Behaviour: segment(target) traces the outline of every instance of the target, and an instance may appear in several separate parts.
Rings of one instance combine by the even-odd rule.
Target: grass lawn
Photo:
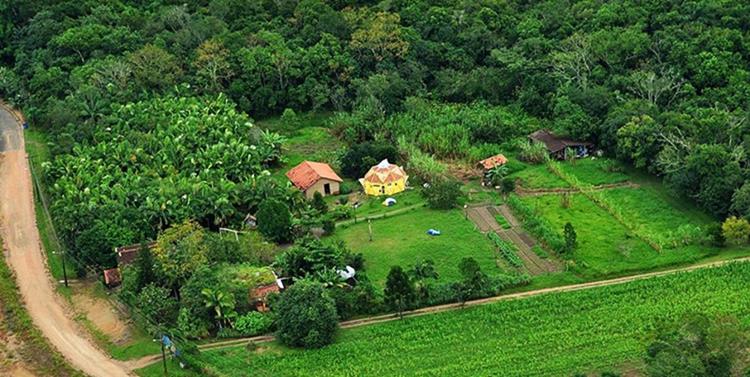
[[[260,128],[280,133],[288,139],[283,146],[284,165],[273,171],[273,176],[286,180],[284,174],[290,169],[305,160],[331,163],[335,158],[336,152],[344,146],[331,132],[327,125],[330,114],[326,113],[307,113],[299,115],[300,121],[296,129],[282,122],[279,117],[268,118],[257,122]]]
[[[527,167],[522,170],[513,173],[509,176],[512,178],[521,180],[521,186],[527,189],[538,189],[561,188],[565,188],[570,187],[569,184],[548,170],[546,164],[532,165],[523,164]]]
[[[217,375],[240,376],[351,376],[439,375],[452,376],[568,376],[578,373],[591,373],[616,370],[620,366],[638,370],[643,367],[642,360],[655,328],[664,323],[675,323],[687,314],[728,315],[737,317],[745,331],[750,325],[750,294],[747,289],[750,279],[750,264],[744,263],[636,281],[624,284],[513,300],[340,331],[336,343],[318,350],[290,350],[276,343],[264,344],[260,351],[250,352],[241,347],[203,353],[202,357]],[[161,376],[161,364],[156,364],[137,372],[142,376]],[[170,373],[176,377],[185,373]]]
[[[611,184],[624,182],[629,179],[629,175],[623,172],[624,167],[617,161],[601,158],[594,159],[590,158],[578,159],[574,163],[566,162],[562,163],[562,166],[565,171],[577,177],[581,182],[593,185]],[[608,166],[614,166],[619,167],[621,171],[609,171]]]
[[[500,271],[495,262],[495,251],[490,241],[474,228],[474,224],[467,220],[460,210],[442,211],[420,208],[409,212],[386,218],[372,221],[373,241],[368,240],[368,224],[364,222],[337,229],[335,236],[345,241],[354,252],[360,252],[364,255],[367,273],[371,280],[377,285],[383,286],[391,266],[399,265],[405,269],[423,259],[433,259],[441,281],[450,281],[459,279],[457,268],[460,260],[465,257],[472,257],[478,261],[483,271],[489,274]],[[441,236],[430,236],[425,233],[430,227],[442,231]]]
[[[578,246],[574,253],[578,266],[578,272],[585,276],[602,276],[647,270],[679,263],[692,262],[718,252],[715,248],[704,246],[691,246],[657,252],[643,241],[630,235],[627,229],[619,223],[610,215],[581,194],[570,195],[570,208],[566,209],[561,206],[559,196],[522,197],[523,201],[533,206],[562,234],[562,230],[567,221],[572,224],[577,233]],[[645,217],[650,212],[644,212]]]
[[[411,206],[424,204],[425,202],[419,189],[410,189],[391,196],[382,196],[378,197],[361,194],[360,205],[356,210],[357,218],[362,218],[367,216],[380,215],[385,213],[399,210],[399,209]],[[387,207],[382,204],[386,197],[392,197],[398,201],[394,206]]]

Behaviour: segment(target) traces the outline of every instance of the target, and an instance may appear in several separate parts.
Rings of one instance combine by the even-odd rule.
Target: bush
[[[281,294],[279,300],[274,306],[274,310],[278,318],[278,326],[277,337],[280,342],[290,347],[320,348],[333,342],[338,323],[338,319],[335,304],[321,284],[306,280],[300,280]]]
[[[392,163],[398,162],[398,150],[393,144],[368,142],[354,145],[341,157],[341,170],[343,175],[352,178],[361,178],[371,167],[384,159],[388,159]]]
[[[273,320],[270,315],[254,311],[238,317],[234,322],[234,329],[242,336],[253,336],[265,334],[271,330],[273,324]]]
[[[530,143],[524,143],[520,145],[519,159],[523,161],[528,162],[534,164],[540,164],[545,162],[549,159],[549,155],[545,145],[539,142],[532,142]]]
[[[258,229],[264,236],[273,241],[278,242],[286,242],[291,240],[292,218],[291,214],[287,205],[275,199],[269,199],[261,202],[257,213]]]
[[[747,219],[746,219],[733,216],[726,219],[722,226],[722,233],[727,242],[735,244],[742,244],[747,243],[750,238],[750,224]]]
[[[434,209],[449,209],[456,206],[461,195],[460,186],[461,188],[461,183],[455,180],[444,180],[440,179],[432,183],[427,187],[423,189],[422,193],[430,207]]]
[[[137,306],[140,311],[146,318],[149,322],[149,328],[152,324],[163,325],[171,325],[177,320],[178,308],[178,303],[170,294],[169,289],[157,286],[153,284],[149,284],[137,295]],[[149,331],[155,331],[156,329],[150,328]]]

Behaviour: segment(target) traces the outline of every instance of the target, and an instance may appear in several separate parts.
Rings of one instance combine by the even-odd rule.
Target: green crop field
[[[337,229],[336,236],[345,241],[354,252],[363,254],[368,275],[377,285],[384,285],[385,280],[391,266],[399,265],[406,268],[424,259],[433,259],[441,281],[449,281],[458,279],[457,265],[463,257],[472,257],[477,260],[484,271],[490,274],[499,270],[495,263],[495,251],[490,241],[474,228],[474,224],[464,218],[462,212],[457,210],[441,211],[424,208],[419,208],[412,211],[392,217],[372,221],[373,241],[369,241],[368,224],[364,222]],[[441,236],[430,236],[425,233],[430,227],[442,231]]]
[[[426,375],[476,376],[481,375],[524,376],[556,376],[614,368],[625,364],[638,368],[652,333],[659,325],[678,320],[685,314],[732,315],[740,319],[744,330],[750,326],[750,263],[736,263],[725,266],[641,280],[618,285],[501,302],[470,308],[341,331],[336,343],[323,349],[303,351],[286,349],[276,344],[264,346],[260,352],[249,353],[243,347],[204,353],[203,358],[220,375],[235,376],[345,376]],[[161,365],[157,364],[139,372],[143,376],[159,376]]]
[[[574,258],[578,264],[578,271],[587,276],[610,275],[645,270],[673,264],[695,261],[717,251],[710,247],[686,247],[659,252],[651,248],[647,243],[633,235],[612,216],[581,194],[570,195],[570,208],[564,208],[561,204],[561,197],[552,195],[521,198],[524,202],[534,207],[561,234],[565,224],[570,221],[577,233],[578,246],[574,253]],[[643,210],[643,216],[651,216],[649,211]]]

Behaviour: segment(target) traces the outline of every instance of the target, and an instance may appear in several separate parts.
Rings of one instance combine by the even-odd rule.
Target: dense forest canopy
[[[56,212],[72,211],[58,220],[73,242],[99,224],[76,212],[61,186],[82,187],[83,182],[69,182],[87,173],[109,196],[85,211],[107,213],[109,203],[125,204],[135,199],[118,197],[119,177],[138,187],[129,173],[160,176],[141,188],[162,193],[166,175],[176,180],[166,196],[145,195],[141,198],[175,202],[183,187],[202,174],[231,199],[222,208],[175,208],[179,215],[139,212],[138,221],[149,223],[152,233],[165,223],[196,217],[205,224],[238,221],[253,205],[245,195],[248,176],[259,173],[269,162],[266,155],[235,153],[237,149],[274,142],[255,139],[233,144],[223,136],[242,127],[242,112],[256,119],[280,113],[285,109],[340,112],[333,120],[345,126],[342,137],[350,144],[404,138],[440,158],[476,158],[481,144],[503,144],[540,126],[595,143],[609,153],[664,178],[671,186],[720,218],[730,215],[750,216],[750,189],[747,152],[750,148],[750,4],[740,0],[665,1],[524,1],[518,0],[454,1],[402,0],[384,1],[262,0],[162,1],[22,0],[0,4],[0,96],[22,107],[34,125],[48,130],[57,159],[46,176],[55,186]],[[127,159],[149,152],[153,138],[180,145],[172,131],[186,125],[159,113],[171,106],[195,107],[202,102],[218,108],[214,113],[194,114],[202,125],[201,117],[229,116],[238,120],[219,121],[208,152],[223,162],[222,169],[199,169],[206,160],[165,175],[165,166],[156,164],[159,152],[129,168]],[[119,166],[118,173],[104,178],[96,172]],[[138,237],[132,224],[119,242]],[[102,135],[111,130],[122,137],[104,142]],[[246,158],[241,169],[230,166],[239,157]],[[172,155],[172,163],[194,164]],[[146,122],[138,119],[149,114],[156,117]]]

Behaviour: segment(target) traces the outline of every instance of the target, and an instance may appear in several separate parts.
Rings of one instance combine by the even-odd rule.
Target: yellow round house
[[[364,178],[358,179],[363,187],[366,194],[375,196],[386,195],[392,195],[405,190],[408,176],[402,167],[390,163],[387,159],[374,166],[365,174]]]

